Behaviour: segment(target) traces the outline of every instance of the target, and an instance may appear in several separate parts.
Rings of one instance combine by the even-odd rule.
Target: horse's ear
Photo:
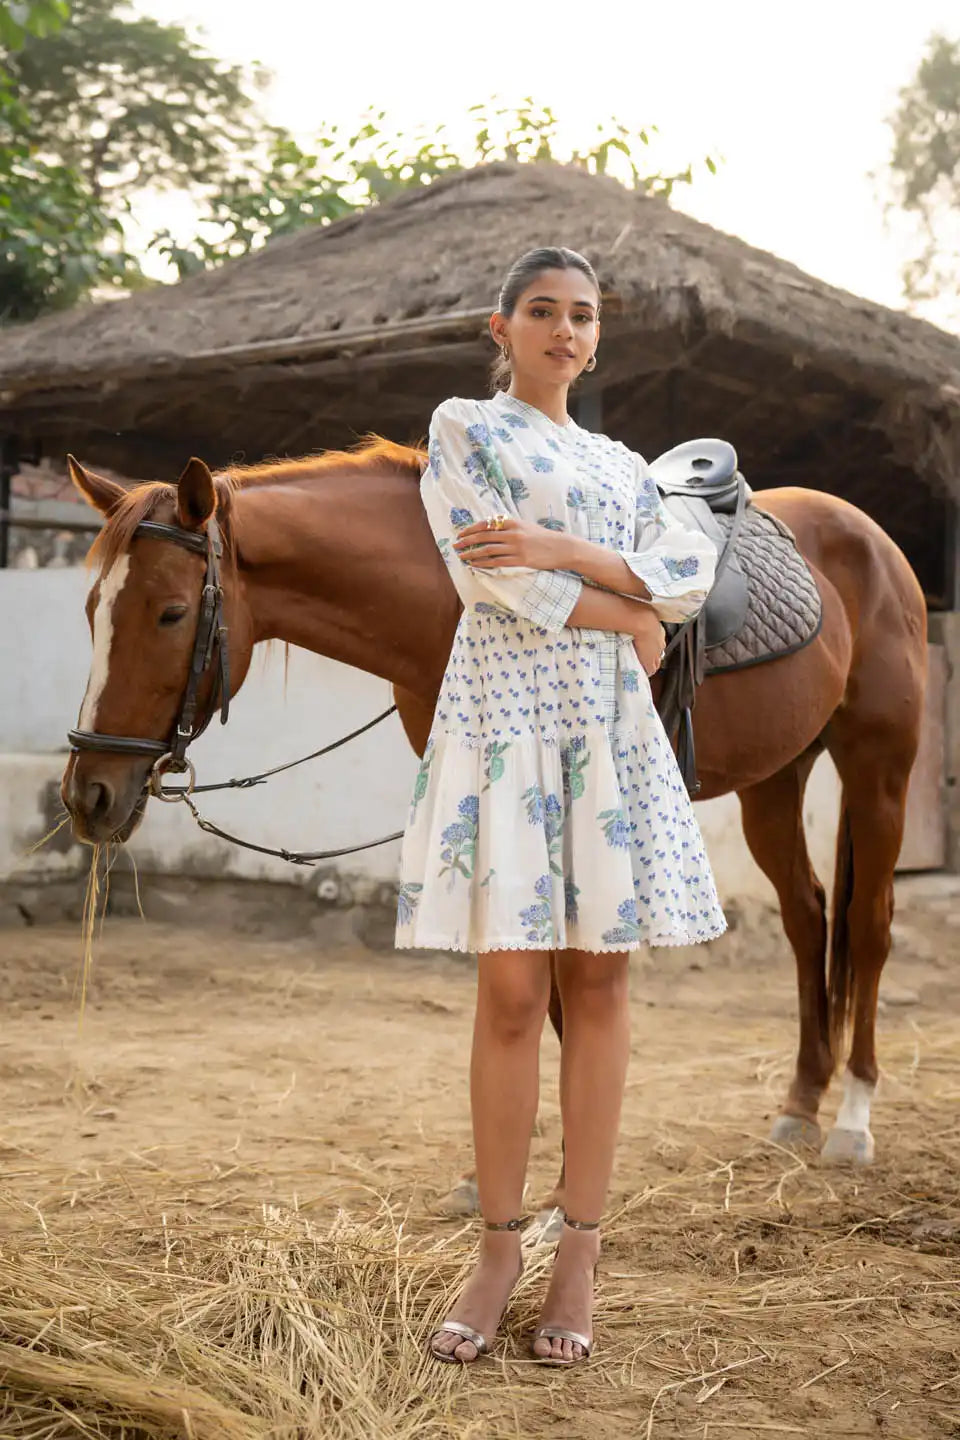
[[[71,454],[66,456],[69,473],[72,482],[86,502],[105,516],[109,516],[126,494],[124,487],[117,483],[82,467]]]
[[[180,524],[186,529],[199,529],[210,518],[216,507],[216,492],[212,475],[206,464],[194,456],[188,462],[177,482],[177,510]]]

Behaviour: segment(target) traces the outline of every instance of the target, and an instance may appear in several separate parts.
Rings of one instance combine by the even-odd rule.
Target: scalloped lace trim
[[[466,945],[441,937],[410,940],[397,936],[394,943],[394,949],[419,949],[444,950],[456,953],[477,954],[498,951],[551,951],[559,948],[553,943],[533,943],[526,940],[500,941],[478,945]],[[718,929],[693,935],[668,934],[626,943],[570,946],[586,953],[597,954],[629,952],[649,948],[661,948],[680,947],[705,943],[722,937],[727,929],[726,925]]]

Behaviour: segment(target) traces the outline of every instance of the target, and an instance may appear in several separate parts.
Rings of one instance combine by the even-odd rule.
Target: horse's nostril
[[[104,817],[110,810],[115,799],[113,789],[108,783],[99,781],[89,781],[85,788],[84,795],[84,809],[88,817],[92,819]]]

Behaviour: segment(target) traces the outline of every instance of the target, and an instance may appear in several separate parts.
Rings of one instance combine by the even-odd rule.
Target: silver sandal
[[[554,1325],[546,1325],[536,1329],[531,1340],[531,1352],[536,1363],[559,1368],[569,1368],[589,1359],[593,1346],[592,1340],[583,1334]],[[581,1347],[583,1355],[568,1359],[551,1356],[539,1356],[533,1348],[533,1343],[539,1339],[555,1339],[566,1340]],[[571,1220],[565,1214],[563,1223],[573,1230],[589,1231],[599,1229],[600,1222],[586,1222]],[[593,1270],[596,1277],[597,1267]]]
[[[489,1354],[489,1346],[485,1337],[479,1332],[460,1321],[449,1319],[431,1333],[428,1343],[428,1347],[431,1357],[442,1363],[468,1365],[473,1363],[483,1355]],[[440,1352],[435,1349],[434,1343],[438,1336],[450,1333],[461,1336],[463,1340],[470,1342],[476,1348],[477,1354],[473,1360],[462,1361],[455,1352]],[[505,1222],[485,1222],[484,1229],[495,1232],[520,1231],[523,1221],[519,1217]]]

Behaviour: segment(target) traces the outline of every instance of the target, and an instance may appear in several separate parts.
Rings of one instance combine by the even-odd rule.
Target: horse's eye
[[[184,605],[169,606],[162,612],[159,622],[161,626],[169,627],[177,624],[184,616],[187,612],[188,607]]]

